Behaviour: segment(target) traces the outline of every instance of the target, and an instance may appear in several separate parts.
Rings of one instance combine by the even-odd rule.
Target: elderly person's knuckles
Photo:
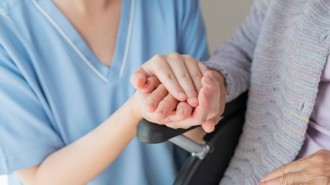
[[[330,155],[329,157],[330,152],[322,149],[299,162],[289,168],[287,164],[282,168],[283,174],[280,179],[282,180],[282,182],[278,184],[300,184],[296,182],[299,181],[304,178],[304,184],[319,185],[330,185]],[[292,176],[290,176],[290,172],[294,170],[295,168],[299,174],[300,179],[292,178]]]
[[[329,176],[325,177],[327,176],[321,176],[311,182],[310,184],[321,185],[330,185],[330,180]]]
[[[329,157],[326,156],[322,154],[317,154],[319,155],[315,155],[315,157],[311,158],[311,160],[310,161],[306,161],[306,165],[310,165],[308,166],[306,166],[305,169],[310,174],[316,177],[327,177],[329,180],[330,176],[330,164]]]
[[[296,176],[292,177],[294,176],[290,176],[290,174],[283,174],[282,178],[279,178],[280,185],[281,184],[290,185],[295,184],[295,182],[299,180]]]
[[[322,165],[322,166],[311,168],[313,169],[307,170],[306,169],[306,174],[311,177],[309,178],[314,180],[318,180],[322,179],[321,180],[325,177],[326,177],[326,179],[330,180],[330,173],[329,175],[330,170],[326,167],[325,166],[327,165]]]
[[[311,155],[307,160],[310,160],[310,162],[321,164],[326,164],[330,165],[330,151],[323,149],[322,149],[317,152]]]

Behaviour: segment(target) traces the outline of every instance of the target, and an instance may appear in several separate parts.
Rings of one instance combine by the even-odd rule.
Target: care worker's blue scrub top
[[[121,18],[115,52],[111,67],[104,66],[100,63],[86,43],[64,15],[50,0],[0,0],[0,174],[11,174],[15,171],[40,164],[47,156],[80,138],[91,131],[104,121],[130,97],[135,91],[129,81],[130,76],[134,70],[157,53],[166,54],[176,51],[180,53],[190,54],[202,60],[207,60],[207,50],[205,34],[197,0],[123,0],[122,5]],[[113,163],[101,174],[88,184],[93,185],[168,185],[172,184],[178,170],[179,161],[175,154],[174,146],[168,143],[153,145],[146,145],[134,139]],[[20,184],[15,176],[10,175],[10,184]]]

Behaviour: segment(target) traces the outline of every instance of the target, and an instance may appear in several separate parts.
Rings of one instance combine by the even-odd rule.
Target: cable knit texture
[[[207,62],[208,66],[219,70],[224,74],[228,89],[228,102],[249,88],[249,98],[244,129],[238,146],[223,179],[220,184],[229,185],[258,184],[261,178],[276,168],[294,160],[301,148],[304,141],[307,125],[313,109],[323,68],[329,54],[330,42],[330,0],[255,0],[249,15],[246,20],[237,30],[231,39],[221,47],[213,57]]]

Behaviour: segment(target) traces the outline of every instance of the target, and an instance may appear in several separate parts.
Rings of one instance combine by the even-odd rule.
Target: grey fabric
[[[231,101],[249,88],[249,96],[245,124],[239,145],[221,183],[227,185],[258,184],[262,177],[280,166],[294,160],[301,148],[304,141],[307,127],[314,105],[323,68],[330,50],[330,0],[255,0],[250,12],[244,23],[238,28],[230,40],[223,45],[207,63],[207,65],[222,72],[225,77],[228,89],[227,101]]]

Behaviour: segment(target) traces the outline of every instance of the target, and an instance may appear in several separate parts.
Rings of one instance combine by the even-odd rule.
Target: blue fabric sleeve
[[[182,2],[182,13],[181,20],[179,28],[180,29],[179,48],[179,54],[188,54],[202,61],[207,60],[209,56],[207,42],[206,33],[204,24],[200,9],[199,2],[198,0],[187,0]]]
[[[0,175],[14,172],[14,171],[38,165],[50,154],[64,146],[63,142],[56,132],[52,129],[51,122],[39,100],[35,93],[29,85],[15,64],[10,59],[4,50],[0,46]]]

